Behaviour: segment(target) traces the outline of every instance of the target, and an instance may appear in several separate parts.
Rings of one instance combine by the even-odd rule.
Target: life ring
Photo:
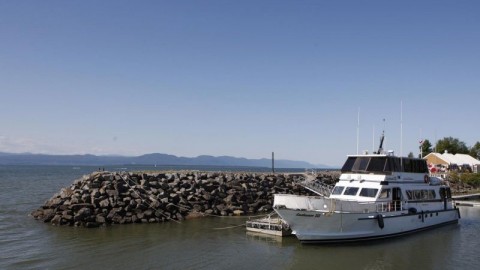
[[[429,183],[430,181],[430,177],[427,175],[424,176],[424,181],[425,183]]]

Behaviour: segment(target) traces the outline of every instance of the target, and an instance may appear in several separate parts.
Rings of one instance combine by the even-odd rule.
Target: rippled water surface
[[[179,223],[118,225],[95,229],[53,226],[34,220],[29,214],[62,188],[70,185],[74,180],[96,169],[91,167],[74,168],[66,166],[0,166],[0,269],[98,269],[102,268],[129,269],[480,269],[478,254],[480,247],[480,207],[461,207],[462,218],[458,225],[451,225],[401,238],[353,245],[302,245],[294,237],[278,238],[247,234],[244,228],[236,226],[244,223],[246,218],[209,218],[185,221]],[[111,170],[121,170],[125,168],[105,168]]]

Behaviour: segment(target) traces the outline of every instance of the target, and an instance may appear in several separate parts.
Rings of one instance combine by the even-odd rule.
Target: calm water
[[[83,269],[87,268],[146,269],[480,269],[478,254],[480,247],[480,208],[461,207],[462,218],[458,224],[391,240],[354,245],[320,246],[300,244],[294,237],[279,239],[247,234],[242,227],[227,228],[244,223],[245,218],[212,218],[184,221],[180,223],[119,225],[96,229],[89,229],[69,227],[57,227],[38,222],[27,215],[40,206],[63,187],[69,186],[76,178],[95,170],[91,167],[21,166],[0,166],[0,269]]]

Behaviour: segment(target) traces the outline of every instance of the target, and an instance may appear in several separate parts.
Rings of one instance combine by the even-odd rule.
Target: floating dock
[[[476,207],[480,207],[480,203],[478,202],[461,201],[456,201],[455,204],[457,206],[461,206]]]
[[[278,217],[272,218],[270,215],[265,218],[252,220],[248,220],[246,223],[246,227],[247,231],[271,235],[282,236],[280,237],[291,235],[291,231],[289,227],[282,219]]]
[[[474,194],[457,195],[451,197],[455,200],[480,200],[480,193],[476,193]]]
[[[480,207],[480,193],[475,193],[477,194],[456,195],[451,197],[455,200],[455,205],[458,206],[478,207]]]

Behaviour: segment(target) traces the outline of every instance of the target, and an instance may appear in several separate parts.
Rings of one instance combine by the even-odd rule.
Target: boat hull
[[[298,239],[303,243],[323,243],[350,242],[379,239],[399,236],[440,226],[457,223],[460,217],[458,209],[453,209],[415,213],[402,212],[388,213],[348,213],[301,210],[282,208],[284,209],[274,209],[288,224]]]

